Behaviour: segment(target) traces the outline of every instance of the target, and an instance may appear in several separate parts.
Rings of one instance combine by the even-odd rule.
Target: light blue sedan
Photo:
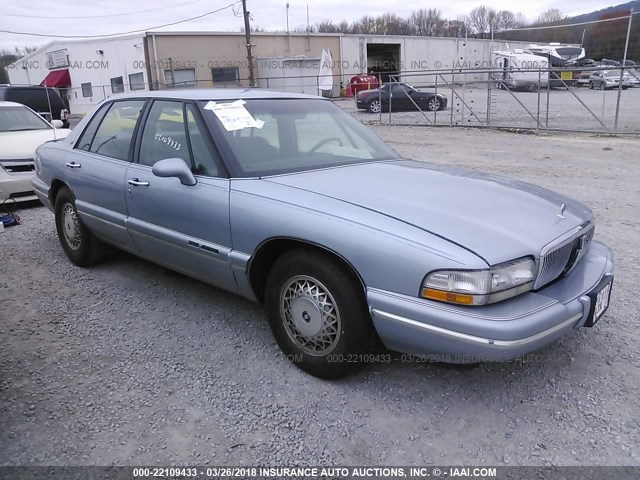
[[[608,247],[594,240],[593,214],[585,205],[539,187],[503,178],[402,159],[367,128],[325,98],[251,90],[179,90],[134,94],[108,99],[76,127],[66,140],[45,144],[37,150],[34,192],[54,214],[62,249],[74,264],[85,267],[103,259],[110,245],[264,304],[273,334],[287,357],[303,370],[325,379],[345,376],[357,366],[377,358],[372,347],[379,341],[390,349],[443,362],[464,363],[510,359],[538,349],[574,329],[594,326],[608,308],[613,278],[613,257]]]

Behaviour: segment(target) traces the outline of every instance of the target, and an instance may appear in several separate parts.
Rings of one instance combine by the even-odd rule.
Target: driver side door
[[[214,144],[195,104],[174,100],[161,99],[153,102],[148,110],[142,129],[136,143],[136,155],[126,174],[125,194],[128,208],[127,228],[141,256],[160,264],[225,289],[235,290],[235,282],[229,259],[231,244],[229,217],[229,182]],[[167,158],[179,158],[187,164],[196,179],[195,185],[184,185],[177,177],[158,177],[152,173],[154,163]]]

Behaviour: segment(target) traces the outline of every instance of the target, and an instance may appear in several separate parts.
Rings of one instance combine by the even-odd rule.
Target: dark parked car
[[[27,106],[39,114],[48,121],[59,120],[63,121],[63,128],[69,128],[69,111],[57,90],[41,86],[23,86],[8,85],[4,86],[0,86],[0,101],[9,101],[19,103]]]
[[[393,111],[400,111],[423,110],[434,111],[443,110],[447,105],[447,97],[443,95],[432,92],[422,92],[405,83],[388,83],[377,89],[366,90],[358,92],[356,96],[356,104],[358,109],[365,109],[372,113],[378,113],[382,111],[388,111],[390,106]]]
[[[601,65],[608,66],[620,67],[621,65],[622,64],[618,61],[610,59],[604,58],[600,61],[600,63]]]

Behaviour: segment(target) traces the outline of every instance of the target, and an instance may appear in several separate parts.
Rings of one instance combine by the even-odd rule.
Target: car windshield
[[[578,58],[582,53],[582,48],[578,47],[560,47],[556,49],[557,54],[562,58],[568,60],[574,58]]]
[[[252,100],[229,102],[202,102],[203,114],[221,134],[223,141],[236,159],[237,175],[245,177],[264,176],[358,163],[393,159],[399,157],[395,152],[358,121],[328,100],[300,99],[256,99]]]
[[[32,130],[38,130],[49,129],[52,127],[37,114],[25,107],[19,106],[11,106],[9,107],[0,107],[0,132],[10,132]]]

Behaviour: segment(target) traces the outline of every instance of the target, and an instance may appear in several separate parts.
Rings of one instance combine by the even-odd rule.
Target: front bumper
[[[18,202],[25,202],[37,200],[38,198],[34,193],[31,181],[34,176],[34,172],[24,173],[15,173],[9,174],[3,171],[0,171],[0,204],[6,200]]]
[[[453,363],[472,363],[486,361],[504,361],[532,352],[554,341],[573,329],[582,327],[587,320],[591,307],[591,300],[587,294],[599,285],[606,276],[613,276],[613,260],[611,250],[601,243],[593,242],[588,252],[570,274],[549,286],[535,292],[530,292],[506,301],[481,307],[460,307],[379,290],[371,288],[367,289],[367,299],[375,327],[382,342],[387,348],[406,353],[426,356],[432,360]]]

